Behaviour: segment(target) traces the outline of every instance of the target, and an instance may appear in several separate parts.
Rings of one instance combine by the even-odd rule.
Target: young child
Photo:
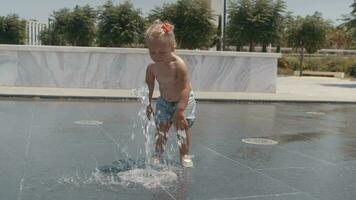
[[[172,123],[177,131],[178,143],[180,147],[180,158],[181,162],[184,167],[193,167],[193,163],[189,155],[189,147],[191,140],[190,128],[195,120],[195,112],[196,104],[191,87],[186,64],[179,56],[175,55],[175,51],[176,43],[172,25],[167,22],[163,23],[157,19],[146,31],[146,43],[148,47],[150,56],[154,62],[148,65],[146,72],[146,81],[149,91],[149,104],[147,108],[147,115],[149,119],[153,113],[157,125],[156,144],[156,154],[154,158],[154,163],[158,163],[164,150],[167,139],[167,135]],[[151,105],[152,96],[156,79],[159,85],[160,97],[157,99],[156,108],[154,114]]]

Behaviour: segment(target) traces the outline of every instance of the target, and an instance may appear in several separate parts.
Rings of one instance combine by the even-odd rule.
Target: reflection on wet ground
[[[179,163],[176,139],[173,131],[168,140],[165,158],[169,163],[158,168],[151,166],[150,171],[140,171],[144,165],[143,150],[144,138],[139,126],[134,122],[140,107],[138,102],[83,102],[31,101],[0,101],[0,123],[1,127],[0,140],[0,199],[55,199],[227,199],[272,199],[276,200],[301,199],[335,199],[352,200],[356,194],[356,172],[356,105],[328,104],[293,104],[275,103],[271,104],[245,103],[198,103],[197,120],[192,129],[192,141],[191,152],[194,156],[194,169],[182,169]],[[258,145],[241,142],[247,138],[263,138],[275,140],[279,144],[271,145]],[[149,182],[152,178],[164,178],[163,182],[157,181]],[[129,180],[142,177],[143,181],[136,179],[132,182]],[[129,182],[122,184],[124,179]]]
[[[314,132],[310,132],[306,133],[288,134],[283,135],[279,135],[268,137],[271,139],[277,140],[279,144],[284,144],[294,142],[303,142],[315,139],[321,139],[322,137],[326,137],[327,135],[326,133]]]

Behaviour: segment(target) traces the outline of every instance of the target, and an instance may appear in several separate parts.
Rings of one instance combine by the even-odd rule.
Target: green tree
[[[54,45],[70,45],[65,36],[67,33],[67,29],[71,14],[70,10],[68,8],[64,8],[57,11],[54,11],[50,18],[48,30],[47,34],[48,36],[46,37],[46,32],[42,32],[44,36],[41,35],[42,42],[45,44]],[[42,37],[44,37],[46,38],[42,38]],[[47,40],[44,39],[49,39]]]
[[[147,19],[148,19],[148,23],[150,23],[158,19],[159,19],[162,21],[168,21],[173,22],[177,21],[176,10],[177,12],[177,4],[175,3],[165,3],[160,7],[156,6],[155,8],[151,10]]]
[[[315,52],[327,44],[327,34],[331,27],[331,23],[323,19],[321,13],[316,12],[312,15],[307,15],[305,18],[299,17],[296,18],[294,27],[289,30],[289,44],[293,47],[301,50],[300,70],[300,76],[302,76],[304,63],[304,49],[310,54]]]
[[[231,0],[230,3],[228,13],[229,11],[229,20],[227,24],[227,37],[229,42],[233,45],[239,46],[247,44],[249,45],[249,51],[255,51],[255,44],[261,44],[263,48],[263,51],[266,51],[266,46],[271,43],[277,45],[280,43],[282,26],[281,25],[283,18],[283,14],[285,7],[285,3],[281,0],[274,1],[272,0]]]
[[[282,21],[280,27],[278,40],[276,44],[277,48],[277,52],[280,52],[280,47],[283,46],[285,47],[289,45],[288,42],[288,36],[289,31],[295,27],[295,17],[294,17],[292,12],[288,12],[283,16]]]
[[[142,44],[144,39],[145,21],[140,10],[138,9],[134,9],[133,5],[127,1],[115,7],[112,2],[108,1],[104,6],[99,16],[98,31],[97,42],[99,46],[106,46],[121,47],[125,46],[132,45]]]
[[[175,28],[175,32],[178,48],[194,49],[199,48],[206,48],[210,47],[214,45],[215,37],[217,33],[217,29],[212,22],[213,19],[212,12],[207,1],[201,0],[179,0],[175,3],[169,4],[165,4],[161,7],[157,7],[151,11],[148,18],[151,22],[157,19],[164,21],[168,21],[174,24]]]
[[[266,53],[267,49],[266,47],[270,44],[278,46],[280,44],[282,35],[282,27],[283,29],[282,23],[284,18],[283,14],[285,11],[285,7],[286,9],[285,3],[281,0],[276,0],[275,2],[271,0],[264,0],[266,1],[261,1],[261,3],[256,3],[257,10],[259,10],[262,12],[266,12],[268,13],[265,13],[265,21],[260,24],[259,27],[263,30],[258,36],[258,41],[262,46],[262,51]],[[266,7],[267,8],[269,9],[266,11]]]
[[[280,48],[283,43],[285,42],[284,38],[285,26],[284,24],[288,23],[289,15],[288,11],[286,14],[286,6],[284,1],[282,0],[277,0],[273,7],[272,13],[272,17],[269,29],[270,35],[267,42],[271,42],[272,44],[273,45],[277,47],[277,52],[280,52]]]
[[[292,47],[299,48],[305,48],[308,53],[313,53],[315,52],[327,44],[327,34],[331,27],[331,23],[323,19],[321,13],[315,12],[312,16],[308,15],[304,18],[300,17],[297,17],[294,23],[294,27],[289,30],[289,43]]]
[[[21,20],[17,14],[11,14],[4,17],[5,16],[0,16],[0,43],[5,44],[24,44],[26,40],[26,21],[22,19]]]
[[[350,6],[352,9],[351,13],[343,16],[344,17],[343,21],[345,22],[338,27],[341,28],[345,28],[347,33],[351,35],[353,40],[356,40],[356,1],[354,1],[354,3]]]
[[[230,45],[236,46],[236,50],[239,51],[241,47],[247,43],[248,38],[246,34],[244,33],[248,30],[247,22],[246,18],[247,19],[249,15],[251,7],[251,2],[247,0],[243,0],[238,3],[237,1],[230,1],[230,3],[228,11],[229,15],[228,16],[228,22],[226,28],[226,42]],[[242,23],[241,19],[245,21]]]
[[[338,49],[347,49],[351,47],[352,43],[352,35],[345,30],[345,28],[341,27],[335,27],[337,28],[332,28],[332,30],[327,34],[327,38],[330,45],[330,47]]]
[[[95,25],[97,17],[97,12],[92,8],[88,5],[82,7],[78,6],[75,6],[74,10],[70,14],[70,16],[67,22],[64,37],[68,43],[74,46],[90,46],[93,44],[95,37]]]
[[[96,30],[95,25],[97,16],[97,12],[92,8],[87,5],[82,7],[76,5],[72,12],[69,8],[64,8],[54,12],[51,16],[50,21],[49,28],[44,31],[39,35],[43,43],[49,45],[61,45],[84,46],[91,46],[95,39],[95,34]]]

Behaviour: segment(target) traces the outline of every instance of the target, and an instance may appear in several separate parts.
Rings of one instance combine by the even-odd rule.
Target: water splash
[[[122,183],[126,186],[130,186],[133,184],[138,184],[142,185],[146,188],[166,187],[171,183],[177,181],[178,177],[176,173],[172,170],[172,166],[167,161],[165,166],[157,166],[152,163],[153,150],[154,144],[157,128],[152,113],[148,120],[146,109],[149,104],[150,104],[148,95],[149,91],[146,85],[145,87],[140,87],[133,90],[132,93],[138,98],[141,103],[141,107],[138,113],[139,118],[141,123],[142,133],[145,139],[144,144],[145,156],[144,154],[145,159],[144,168],[134,168],[126,171],[122,171],[117,174]],[[130,136],[132,140],[136,137],[134,134]],[[169,155],[168,158],[172,158]]]
[[[138,184],[148,189],[153,189],[159,187],[167,188],[171,186],[178,181],[178,176],[182,171],[178,164],[173,161],[168,165],[162,165],[152,166],[149,168],[146,167],[145,158],[135,160],[135,159],[120,160],[114,161],[111,165],[99,166],[95,171],[90,174],[81,174],[80,176],[78,170],[75,175],[65,176],[57,178],[57,184],[62,185],[67,185],[81,188],[82,187],[95,186],[93,187],[104,186],[115,186],[119,185],[130,188],[135,188]]]
[[[139,154],[136,159],[129,158],[128,150],[128,146],[118,147],[118,150],[126,154],[126,159],[123,159],[115,161],[110,165],[98,166],[96,170],[90,174],[81,175],[77,172],[75,175],[69,176],[63,176],[57,179],[57,183],[61,185],[70,185],[75,187],[92,186],[97,187],[98,185],[109,186],[115,186],[120,185],[131,188],[140,185],[148,189],[151,189],[159,187],[164,188],[172,186],[178,179],[178,174],[180,174],[182,170],[179,166],[180,166],[167,151],[165,153],[168,157],[164,164],[156,165],[153,164],[151,159],[154,151],[154,144],[156,132],[156,128],[152,114],[149,120],[146,113],[146,109],[149,104],[148,90],[147,86],[134,89],[132,92],[138,99],[141,103],[137,116],[132,126],[133,131],[130,138],[132,142],[136,139],[139,139],[140,135],[136,131],[142,132],[144,139],[143,149],[140,143],[138,146]],[[186,138],[184,130],[183,133],[178,132],[180,138]],[[170,151],[175,153],[177,152],[173,145],[170,146]]]
[[[151,169],[132,169],[134,170],[125,171],[118,173],[118,176],[122,184],[126,186],[129,186],[133,184],[140,184],[146,188],[151,189],[159,187],[169,187],[172,183],[176,182],[178,178],[177,174],[172,171],[168,169],[164,169],[159,171]]]
[[[146,166],[149,168],[152,163],[151,156],[152,158],[152,152],[154,152],[152,148],[154,146],[152,137],[155,135],[156,127],[153,117],[152,113],[149,120],[146,111],[147,106],[150,104],[148,95],[149,91],[147,86],[143,86],[145,87],[139,87],[133,90],[132,94],[136,96],[141,103],[141,106],[139,111],[138,114],[142,132],[143,135],[145,140],[144,144],[145,152]]]
[[[145,85],[146,86],[136,88],[132,90],[132,94],[139,99],[140,102],[146,106],[149,105],[150,101],[149,103],[149,96],[148,98],[149,91],[147,86]]]
[[[113,174],[109,174],[103,173],[99,170],[97,168],[97,170],[93,172],[89,175],[79,175],[65,176],[59,177],[56,182],[60,185],[67,185],[77,187],[82,187],[89,186],[93,185],[93,186],[98,185],[102,185],[106,186],[109,185],[122,185],[117,175]]]

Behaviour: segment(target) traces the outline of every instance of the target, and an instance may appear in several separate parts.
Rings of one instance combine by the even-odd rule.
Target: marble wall
[[[147,49],[131,49],[109,48],[85,47],[62,47],[32,46],[0,45],[0,85],[23,86],[75,88],[132,89],[144,84],[146,65],[151,62]],[[176,53],[181,56],[188,65],[189,73],[194,91],[228,91],[251,92],[263,92],[270,93],[276,91],[277,64],[277,59],[281,54],[260,53],[194,51],[181,50]]]

